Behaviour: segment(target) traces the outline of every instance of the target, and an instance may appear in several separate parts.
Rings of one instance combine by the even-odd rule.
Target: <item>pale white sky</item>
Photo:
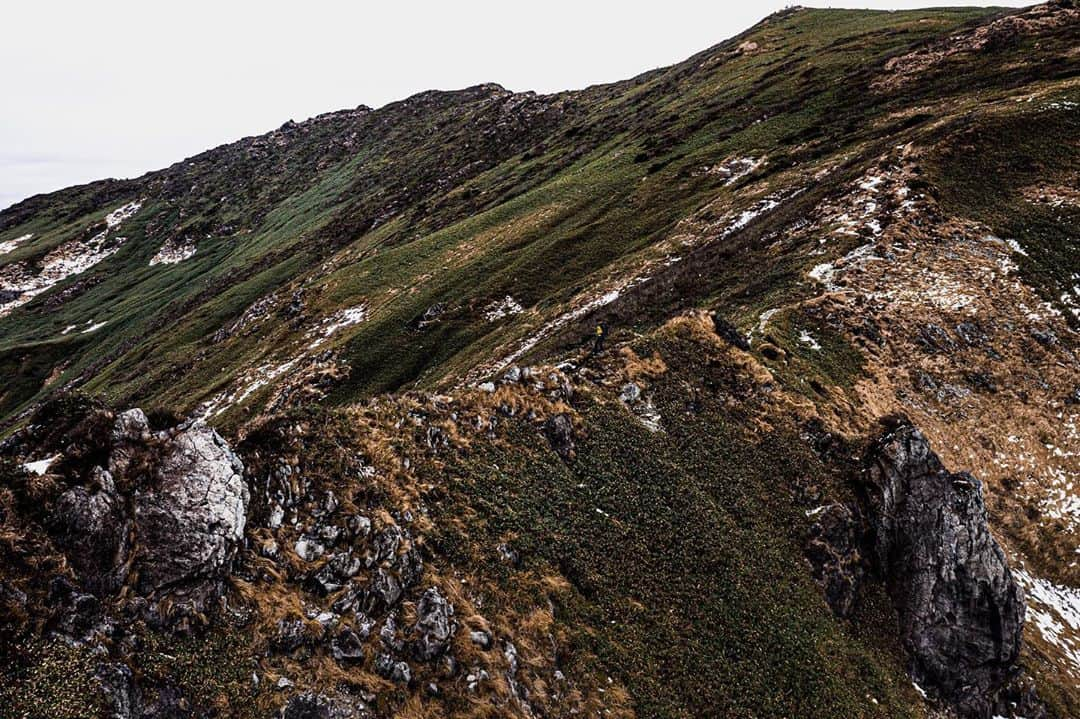
[[[0,209],[30,195],[106,177],[133,177],[223,143],[324,112],[363,104],[375,107],[426,89],[451,89],[495,81],[512,90],[549,92],[628,78],[646,70],[675,63],[741,31],[789,1],[713,2],[678,0],[651,3],[557,0],[529,3],[465,0],[457,2],[374,2],[323,0],[191,0],[165,3],[143,0],[2,0],[0,20]],[[847,2],[803,2],[813,6],[907,8],[929,4],[899,0],[851,0]],[[986,4],[951,0],[952,5]],[[997,0],[998,5],[1029,4]]]

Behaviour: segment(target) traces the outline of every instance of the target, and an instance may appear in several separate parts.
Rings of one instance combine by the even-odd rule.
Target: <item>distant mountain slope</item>
[[[0,408],[5,434],[36,437],[10,451],[23,463],[47,459],[37,424],[78,389],[117,408],[144,407],[156,421],[203,418],[237,446],[254,491],[236,590],[259,616],[258,643],[280,618],[265,596],[315,603],[306,557],[265,553],[271,542],[307,553],[303,529],[272,524],[277,460],[311,480],[293,514],[319,525],[315,488],[363,495],[381,530],[404,525],[426,561],[424,579],[404,588],[406,601],[420,607],[422,585],[439,588],[475,630],[525,638],[503,652],[490,716],[606,711],[623,715],[837,716],[921,716],[927,709],[904,673],[928,666],[895,629],[890,586],[862,543],[873,526],[856,459],[882,431],[878,421],[901,414],[921,430],[946,467],[978,477],[989,523],[1028,599],[1021,667],[1053,717],[1080,714],[1080,486],[1080,370],[1076,354],[1080,311],[1080,10],[1062,1],[1027,9],[786,10],[685,62],[618,83],[547,96],[484,85],[453,92],[427,92],[386,106],[330,113],[215,149],[135,180],[108,180],[29,199],[0,213]],[[379,714],[408,713],[437,672],[402,659],[424,682],[365,678]],[[334,672],[272,649],[259,655],[258,674],[324,692]],[[472,686],[456,675],[429,715],[483,714]],[[1026,700],[1012,684],[993,710],[1019,713]],[[610,329],[605,352],[587,354],[598,322]],[[563,658],[576,672],[564,691],[552,679]],[[498,546],[529,555],[510,575]],[[61,464],[67,477],[89,470],[82,455]],[[482,603],[485,590],[508,605],[497,613]],[[260,712],[282,704],[262,687]]]

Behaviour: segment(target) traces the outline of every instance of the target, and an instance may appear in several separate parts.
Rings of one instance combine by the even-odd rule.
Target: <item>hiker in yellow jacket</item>
[[[607,333],[607,327],[602,323],[598,323],[595,328],[594,345],[593,344],[592,354],[597,354],[603,350],[603,346]]]

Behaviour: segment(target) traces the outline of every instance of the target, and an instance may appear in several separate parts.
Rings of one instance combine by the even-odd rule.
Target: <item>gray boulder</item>
[[[136,530],[141,551],[137,559],[140,587],[143,592],[158,591],[219,576],[243,537],[249,493],[243,478],[243,465],[225,441],[216,431],[202,423],[196,423],[175,436],[170,442],[149,486],[137,491],[134,500]]]
[[[421,597],[416,607],[416,622],[414,626],[416,637],[412,644],[413,655],[420,661],[429,661],[437,657],[447,649],[454,628],[452,623],[453,605],[434,587],[430,587]]]
[[[88,590],[100,597],[118,590],[127,577],[127,560],[130,549],[129,533],[130,525],[122,498],[117,495],[110,473],[96,465],[91,472],[92,481],[89,487],[73,486],[59,497],[51,520],[58,530],[57,539]]]
[[[923,687],[934,689],[940,697],[955,705],[961,717],[988,717],[1000,688],[1013,676],[1019,652],[1024,614],[1023,594],[1010,573],[1004,554],[988,530],[980,482],[969,474],[948,472],[931,449],[923,433],[903,421],[886,433],[871,449],[865,478],[875,554],[899,617],[902,640],[911,657],[913,678]]]

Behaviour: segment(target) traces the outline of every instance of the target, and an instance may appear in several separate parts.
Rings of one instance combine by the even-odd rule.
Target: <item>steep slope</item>
[[[51,657],[76,670],[90,660],[40,631],[87,632],[69,624],[79,591],[63,600],[32,569],[73,563],[61,526],[75,497],[113,496],[94,469],[110,451],[107,410],[67,399],[75,388],[120,407],[144,406],[159,437],[138,453],[151,468],[190,415],[208,421],[234,443],[252,499],[232,570],[209,590],[228,610],[172,587],[92,590],[105,615],[138,616],[135,647],[111,649],[112,673],[129,666],[145,676],[95,678],[152,716],[181,700],[207,714],[213,706],[292,716],[612,713],[630,716],[919,716],[945,706],[970,715],[1080,714],[1080,588],[1076,325],[1079,317],[1080,9],[1058,2],[1021,11],[969,9],[896,12],[788,10],[678,65],[624,82],[548,97],[488,85],[325,115],[222,147],[135,180],[107,181],[33,198],[0,213],[0,412],[11,435],[0,516],[14,561],[0,578],[13,617],[46,603],[35,634],[14,622],[22,649],[9,657],[10,703],[37,714],[79,715],[56,704],[89,680],[80,670],[49,675]],[[980,677],[942,675],[909,617],[910,576],[870,550],[880,523],[859,463],[891,415],[904,415],[936,451],[930,476],[967,486],[943,467],[972,472],[979,499],[962,489],[965,529],[1013,567],[991,571],[995,584],[1018,582],[1028,597],[1022,649],[993,658],[938,648],[949,666],[982,665]],[[609,349],[593,357],[578,348],[597,321],[610,327]],[[950,638],[973,636],[949,607],[935,619]],[[1017,647],[1001,627],[967,644]],[[145,483],[140,463],[118,497]],[[50,681],[43,694],[23,691],[32,677]],[[182,671],[154,657],[184,655]]]

